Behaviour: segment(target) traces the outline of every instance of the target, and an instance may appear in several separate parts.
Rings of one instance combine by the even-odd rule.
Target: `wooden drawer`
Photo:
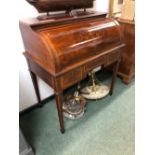
[[[61,88],[65,89],[81,80],[82,80],[83,74],[83,67],[79,67],[81,68],[78,68],[74,70],[64,74],[60,79],[61,83]]]
[[[105,56],[103,56],[93,61],[86,65],[85,66],[85,72],[87,73],[93,69],[97,67],[107,63],[107,57]]]
[[[120,58],[120,51],[116,51],[112,52],[108,54],[107,54],[106,58],[107,56],[107,61],[106,65],[109,65],[119,60]]]

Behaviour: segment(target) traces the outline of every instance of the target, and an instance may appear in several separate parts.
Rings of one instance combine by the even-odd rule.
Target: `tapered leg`
[[[114,64],[113,65],[113,70],[112,81],[109,94],[112,95],[113,93],[115,82],[116,78],[119,65],[119,61],[118,61]]]
[[[35,74],[31,71],[30,72],[30,73],[33,84],[37,98],[39,106],[41,107],[42,106],[41,101],[40,94],[38,86],[37,78]]]
[[[64,119],[62,105],[62,101],[63,103],[62,98],[62,93],[55,93],[55,96],[57,108],[58,114],[60,125],[60,129],[61,133],[64,133],[65,132],[64,125]]]

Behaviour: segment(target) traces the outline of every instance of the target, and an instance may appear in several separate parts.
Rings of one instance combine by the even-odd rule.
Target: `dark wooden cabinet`
[[[129,84],[132,80],[135,75],[135,24],[134,22],[120,19],[116,20],[120,23],[122,31],[122,41],[127,45],[122,49],[123,51],[121,53],[121,61],[119,66],[118,75],[120,75],[121,76],[123,81],[125,84]]]
[[[38,11],[39,12],[46,12],[57,11],[66,10],[70,11],[68,10],[78,9],[85,8],[89,8],[93,7],[93,1],[95,0],[77,0],[79,1],[75,0],[27,0],[30,4],[34,6]]]

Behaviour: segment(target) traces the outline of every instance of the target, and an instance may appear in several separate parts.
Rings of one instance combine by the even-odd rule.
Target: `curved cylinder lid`
[[[65,26],[53,27],[45,28],[38,30],[38,33],[46,40],[44,41],[49,43],[48,44],[51,49],[53,48],[56,49],[50,52],[54,52],[57,56],[59,63],[61,69],[87,59],[91,57],[99,54],[119,45],[120,45],[121,41],[120,30],[120,26],[113,20],[108,18],[103,19],[101,18],[99,19],[83,21],[82,23],[80,22],[69,24]]]

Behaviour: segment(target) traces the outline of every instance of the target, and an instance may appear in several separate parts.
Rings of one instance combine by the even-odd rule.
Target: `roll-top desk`
[[[121,49],[125,46],[121,40],[121,32],[120,27],[117,21],[109,18],[106,18],[104,13],[100,13],[91,11],[86,11],[87,4],[85,2],[84,11],[79,11],[73,14],[72,15],[69,8],[65,9],[68,10],[64,13],[53,15],[48,14],[47,19],[45,16],[31,19],[20,20],[20,28],[25,50],[24,54],[27,60],[30,72],[35,89],[39,104],[41,104],[36,75],[42,79],[50,86],[54,89],[56,102],[60,125],[60,129],[63,134],[65,130],[64,123],[62,106],[63,96],[63,90],[75,84],[83,79],[87,76],[88,72],[98,66],[105,66],[113,65],[113,74],[111,87],[110,94],[112,94],[115,80],[120,59],[120,55]],[[44,11],[50,7],[44,7],[40,4],[35,5],[40,12]],[[87,0],[88,4],[88,7],[90,7],[92,0]],[[81,5],[74,5],[82,8],[82,2]],[[58,10],[62,10],[59,5]],[[53,2],[49,0],[51,4]]]

